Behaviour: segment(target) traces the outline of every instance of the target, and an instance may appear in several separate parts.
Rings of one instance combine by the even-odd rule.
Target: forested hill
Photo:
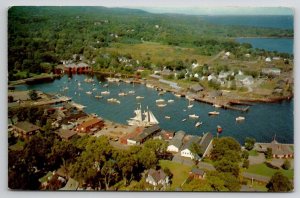
[[[20,70],[28,69],[34,73],[39,73],[42,67],[57,64],[62,59],[66,60],[71,58],[73,54],[84,54],[87,60],[91,60],[97,55],[90,52],[93,50],[107,47],[113,43],[118,43],[133,44],[147,41],[170,45],[189,47],[199,47],[201,44],[203,55],[209,55],[213,54],[225,46],[231,47],[238,45],[229,38],[248,36],[264,36],[289,37],[293,36],[293,31],[280,29],[233,26],[227,26],[212,24],[205,22],[201,16],[184,15],[174,14],[154,14],[136,9],[93,7],[11,7],[8,12],[8,32],[9,72],[15,69]]]

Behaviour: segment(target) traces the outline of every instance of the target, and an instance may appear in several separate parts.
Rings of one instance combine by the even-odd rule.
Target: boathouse
[[[64,67],[64,72],[67,73],[87,73],[92,71],[92,67],[86,64],[87,63],[82,63],[74,64],[76,63],[72,63],[70,64],[65,64]]]

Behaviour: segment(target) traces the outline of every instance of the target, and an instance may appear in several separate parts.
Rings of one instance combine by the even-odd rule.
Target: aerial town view
[[[8,189],[14,190],[67,191],[137,191],[260,192],[290,192],[294,190],[294,56],[293,52],[294,36],[294,14],[291,8],[256,8],[257,14],[249,14],[247,8],[236,16],[234,8],[210,9],[210,14],[204,9],[195,10],[158,9],[150,7],[139,8],[75,6],[15,6],[8,8]]]

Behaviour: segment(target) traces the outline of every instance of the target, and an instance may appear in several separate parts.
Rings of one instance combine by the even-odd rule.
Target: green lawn
[[[258,154],[256,150],[253,150],[249,151],[249,156],[258,156]]]
[[[262,164],[258,164],[249,166],[250,167],[246,170],[244,171],[247,172],[261,175],[266,176],[272,177],[275,172],[279,171],[281,172],[290,179],[293,179],[294,175],[294,170],[292,169],[288,170],[278,169],[278,170],[267,167],[263,162]]]
[[[177,163],[171,161],[165,160],[160,160],[160,162],[159,163],[162,169],[166,167],[168,167],[172,173],[173,174],[172,183],[170,189],[170,190],[174,190],[178,187],[180,187],[183,182],[188,178],[189,172],[191,169],[191,167]]]

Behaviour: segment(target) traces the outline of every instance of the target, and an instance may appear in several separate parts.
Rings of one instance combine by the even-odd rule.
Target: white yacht
[[[195,114],[192,114],[188,116],[191,118],[199,118],[199,116]]]
[[[197,122],[195,125],[195,127],[200,127],[198,126],[202,125],[202,122]]]
[[[111,93],[108,91],[105,91],[101,92],[101,95],[109,95]]]
[[[236,118],[236,121],[244,121],[245,119],[245,117],[240,116]]]

